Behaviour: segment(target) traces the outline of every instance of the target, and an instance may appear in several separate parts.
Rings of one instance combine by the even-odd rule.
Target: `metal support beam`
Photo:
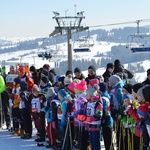
[[[65,34],[67,35],[68,57],[68,70],[71,70],[72,72],[72,33],[84,31],[89,29],[89,27],[85,27],[81,26],[82,19],[86,18],[83,15],[84,11],[80,11],[82,12],[78,12],[76,16],[67,16],[65,13],[65,17],[60,17],[60,14],[57,12],[53,12],[55,16],[52,18],[55,19],[58,25],[59,26],[55,27],[55,30],[50,34],[49,35],[50,37],[53,36],[60,34]],[[74,20],[74,23],[72,23],[73,21],[71,20]],[[66,23],[66,24],[64,23],[65,21]]]
[[[68,32],[67,36],[68,50],[68,70],[71,70],[72,72],[72,39],[71,28],[70,29],[69,27],[67,32]]]

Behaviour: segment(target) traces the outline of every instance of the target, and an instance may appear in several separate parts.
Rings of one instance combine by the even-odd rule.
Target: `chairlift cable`
[[[105,24],[101,25],[89,26],[89,28],[103,27],[106,26],[112,26],[126,24],[131,24],[139,22],[137,21],[142,22],[149,22],[150,20],[150,19],[141,19],[139,20],[133,21],[123,22],[117,23]]]

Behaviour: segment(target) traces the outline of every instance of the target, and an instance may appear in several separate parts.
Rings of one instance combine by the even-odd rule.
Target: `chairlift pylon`
[[[131,51],[135,53],[136,52],[148,52],[149,49],[150,51],[150,43],[147,41],[150,40],[150,34],[141,34],[139,31],[139,25],[140,21],[141,21],[143,20],[138,20],[136,21],[137,25],[137,33],[133,34],[134,35],[129,35],[127,38],[127,43],[126,48],[130,49]]]

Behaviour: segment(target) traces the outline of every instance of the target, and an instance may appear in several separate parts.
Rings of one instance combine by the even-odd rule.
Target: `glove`
[[[14,104],[12,99],[9,99],[9,105],[11,108]]]
[[[56,124],[53,120],[52,124],[52,128],[55,129],[56,129]]]

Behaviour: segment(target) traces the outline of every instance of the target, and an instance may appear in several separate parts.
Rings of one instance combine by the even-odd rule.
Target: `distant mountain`
[[[45,38],[41,37],[36,38],[34,37],[33,39],[29,38],[22,40],[21,39],[17,41],[12,40],[6,38],[5,40],[1,38],[0,39],[0,53],[4,53],[18,51],[23,50],[34,49],[38,49],[42,48],[49,47],[52,45],[54,45],[66,42],[67,41],[67,37],[64,35],[56,37],[48,38],[50,37]],[[88,31],[81,32],[80,34],[78,33],[73,34],[72,36],[72,40],[74,41],[79,40],[79,36],[91,36],[96,35],[96,40],[98,41],[102,41],[120,43],[126,43],[128,35],[135,34],[137,29],[138,28],[132,27],[125,27],[123,28],[113,29],[109,31],[101,29],[91,30],[89,35],[88,32]],[[149,33],[149,30],[150,29],[141,27],[140,30],[141,33]],[[14,43],[16,44],[14,47]],[[13,37],[12,38],[13,40]]]

